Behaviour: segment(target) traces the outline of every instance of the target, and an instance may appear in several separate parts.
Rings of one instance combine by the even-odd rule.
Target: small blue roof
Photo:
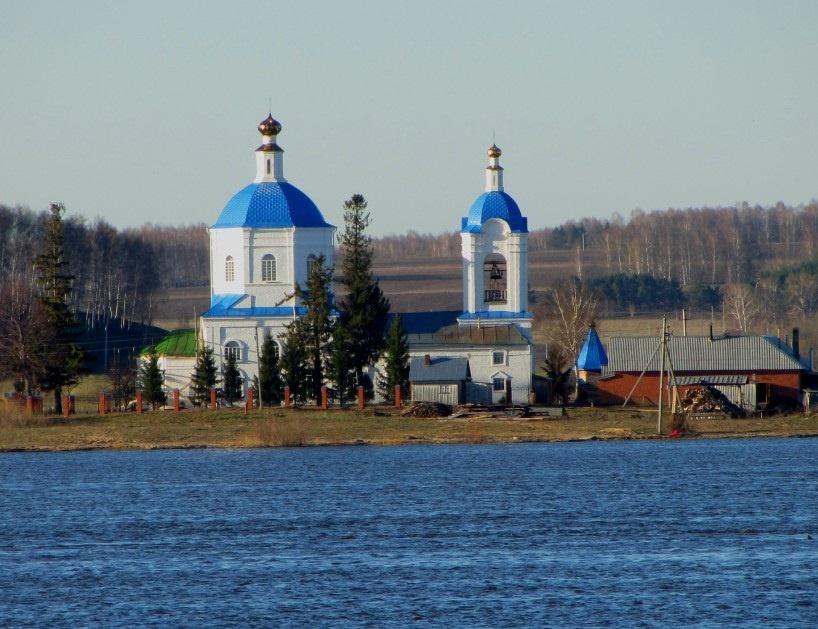
[[[608,365],[608,359],[603,345],[594,326],[589,329],[588,334],[580,352],[577,362],[577,368],[581,370],[594,371],[601,371],[602,367]]]
[[[472,205],[468,215],[462,219],[462,232],[480,232],[484,223],[493,218],[505,220],[509,225],[512,232],[518,232],[527,233],[527,218],[523,217],[517,204],[512,197],[503,191],[496,190],[482,193]]]
[[[334,227],[327,222],[314,202],[304,193],[293,185],[286,182],[262,182],[250,184],[240,191],[227,203],[213,227],[261,227],[276,228],[299,227]]]

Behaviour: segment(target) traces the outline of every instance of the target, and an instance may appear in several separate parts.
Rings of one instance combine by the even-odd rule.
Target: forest
[[[570,274],[599,293],[605,312],[628,316],[638,313],[660,313],[686,307],[707,311],[721,308],[734,329],[744,333],[766,326],[789,326],[792,320],[813,315],[818,307],[818,201],[807,205],[763,207],[738,204],[734,207],[671,209],[647,212],[636,209],[627,220],[617,214],[607,221],[593,218],[571,219],[559,225],[530,231],[529,252],[569,251],[575,262]],[[68,208],[64,219],[65,251],[74,280],[71,303],[88,326],[104,326],[111,321],[151,324],[153,317],[153,296],[158,291],[208,285],[209,254],[207,229],[204,223],[176,226],[144,225],[138,228],[117,229],[102,219],[89,220]],[[5,285],[31,277],[31,261],[41,242],[49,212],[0,205],[0,292]],[[422,234],[412,231],[405,234],[385,236],[371,240],[377,262],[408,262],[415,258],[458,257],[460,252],[460,233]]]

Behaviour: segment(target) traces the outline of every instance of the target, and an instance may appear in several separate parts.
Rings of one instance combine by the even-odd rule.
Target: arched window
[[[486,257],[484,261],[484,302],[503,303],[507,301],[507,266],[505,258],[502,255],[494,253]]]
[[[225,263],[225,281],[231,282],[235,280],[235,269],[234,260],[232,256],[227,256]]]
[[[272,160],[268,159],[266,161],[266,173],[269,174],[271,173],[271,161]]]
[[[224,348],[224,357],[226,361],[233,357],[238,363],[241,359],[241,348],[238,342],[234,341],[229,341]]]
[[[314,268],[318,261],[316,256],[314,254],[310,254],[307,259],[307,275],[309,278],[312,274]]]
[[[262,282],[268,283],[275,282],[277,278],[277,273],[276,260],[274,256],[270,254],[263,255],[261,262],[262,264]]]

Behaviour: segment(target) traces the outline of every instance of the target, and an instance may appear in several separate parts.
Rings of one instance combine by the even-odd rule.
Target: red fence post
[[[180,408],[180,393],[178,388],[173,390],[173,408],[175,412],[179,412]]]
[[[136,396],[136,407],[135,409],[138,414],[142,414],[143,410],[143,391],[137,391]]]
[[[361,410],[365,408],[365,401],[364,386],[357,386],[357,393],[358,409]]]
[[[326,386],[321,386],[321,401],[320,408],[323,410],[327,410],[328,406],[328,391]]]
[[[402,387],[399,385],[395,385],[395,391],[394,395],[395,401],[395,408],[402,408]]]
[[[291,405],[290,387],[285,385],[284,390],[284,406],[288,409]]]
[[[210,405],[213,410],[217,409],[218,404],[217,397],[217,389],[215,388],[211,388],[210,393]]]
[[[99,398],[99,411],[100,415],[105,415],[107,412],[107,396],[105,392],[101,392]]]
[[[248,388],[247,395],[247,408],[249,409],[253,409],[254,407],[254,402],[255,392],[254,388],[250,387],[252,388]]]

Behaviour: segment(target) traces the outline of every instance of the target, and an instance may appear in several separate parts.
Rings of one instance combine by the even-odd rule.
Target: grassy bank
[[[484,416],[455,418],[407,418],[390,408],[371,408],[363,410],[265,409],[245,413],[239,409],[222,409],[215,411],[153,411],[138,415],[134,413],[117,413],[105,416],[91,415],[66,418],[51,416],[29,417],[20,411],[0,408],[0,451],[52,451],[102,449],[200,448],[204,447],[227,448],[344,445],[362,444],[391,445],[414,443],[484,443],[657,438],[656,410],[582,408],[568,409],[567,417],[526,419]],[[818,416],[789,415],[768,418],[696,420],[687,438],[803,436],[818,436]]]

